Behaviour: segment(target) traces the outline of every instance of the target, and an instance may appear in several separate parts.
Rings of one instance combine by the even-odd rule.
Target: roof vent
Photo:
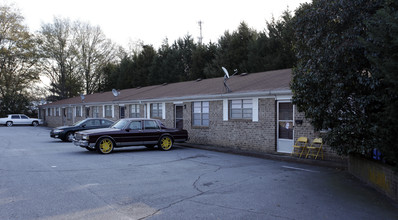
[[[244,76],[248,75],[248,73],[241,73],[240,76]]]
[[[164,86],[168,85],[168,83],[163,83],[162,86]]]
[[[198,78],[197,80],[196,78],[196,82],[198,82],[202,80],[202,78]]]

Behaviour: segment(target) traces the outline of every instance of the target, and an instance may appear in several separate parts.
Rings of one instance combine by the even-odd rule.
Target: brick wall
[[[319,131],[315,131],[311,124],[309,120],[304,117],[304,113],[302,112],[298,112],[296,109],[295,116],[295,120],[301,120],[303,121],[302,125],[300,125],[296,124],[294,130],[295,141],[300,137],[305,136],[303,137],[307,137],[309,141],[308,145],[310,145],[312,141],[316,138],[322,138],[323,134]],[[324,143],[323,147],[324,160],[341,162],[346,160],[349,159],[345,156],[340,156],[335,153],[327,144],[328,143]]]
[[[192,103],[186,103],[186,109],[184,109],[184,128],[188,130],[190,138],[190,142],[198,144],[207,144],[217,146],[230,147],[236,149],[274,153],[276,149],[275,131],[275,103],[274,99],[259,99],[259,122],[254,122],[251,120],[236,120],[230,119],[227,121],[223,121],[223,101],[211,101],[209,107],[209,113],[210,123],[209,127],[193,127],[191,121]]]

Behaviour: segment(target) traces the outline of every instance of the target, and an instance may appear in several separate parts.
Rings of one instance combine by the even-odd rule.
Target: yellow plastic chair
[[[293,146],[293,150],[291,154],[292,155],[296,154],[299,155],[299,159],[301,157],[306,148],[308,142],[308,138],[306,137],[299,137],[296,142]]]
[[[306,155],[306,158],[308,158],[308,156],[314,156],[316,160],[317,158],[318,157],[320,152],[321,152],[321,157],[323,161],[323,148],[322,150],[323,143],[322,138],[315,138],[311,144],[311,146],[307,147],[308,151]]]

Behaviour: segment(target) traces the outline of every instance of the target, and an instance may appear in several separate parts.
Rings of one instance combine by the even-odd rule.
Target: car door
[[[142,135],[143,140],[144,144],[157,144],[158,141],[162,133],[160,128],[157,122],[153,120],[144,120],[144,124],[143,122],[144,129]]]
[[[18,125],[16,124],[21,124],[21,120],[19,115],[11,115],[11,119],[14,125],[15,124]]]
[[[130,124],[126,126],[126,128],[120,130],[119,132],[112,134],[113,139],[120,145],[128,146],[129,145],[141,145],[143,144],[142,135],[143,132],[142,127],[142,121],[138,120],[134,120],[129,123]]]
[[[98,119],[90,119],[86,121],[84,125],[84,129],[86,130],[99,128],[100,126],[100,120]]]
[[[31,120],[25,115],[20,115],[20,124],[31,124]]]

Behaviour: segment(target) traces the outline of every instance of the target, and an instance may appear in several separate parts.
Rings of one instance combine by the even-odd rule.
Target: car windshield
[[[129,122],[130,121],[124,120],[120,120],[118,121],[110,127],[113,127],[111,128],[122,129],[126,127],[126,126]]]
[[[72,125],[75,126],[79,126],[85,122],[87,120],[85,119],[80,121],[79,121]]]

